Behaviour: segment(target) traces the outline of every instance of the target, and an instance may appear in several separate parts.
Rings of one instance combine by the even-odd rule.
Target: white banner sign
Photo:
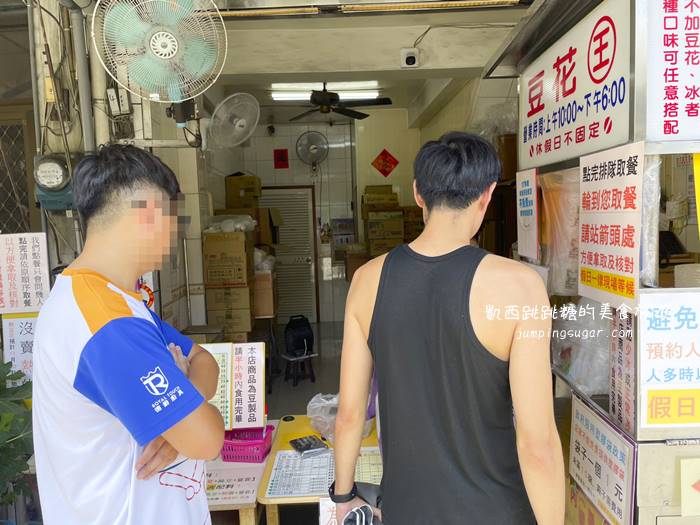
[[[31,380],[33,369],[33,342],[37,317],[38,314],[7,314],[2,316],[3,358],[2,362],[12,362],[12,371],[20,371],[25,374],[27,380]]]
[[[519,95],[519,168],[523,169],[541,166],[581,156],[626,142],[629,138],[631,87],[630,78],[630,6],[628,1],[606,0],[589,14],[563,37],[527,67],[520,78]]]
[[[654,0],[646,3],[648,11],[647,100],[647,140],[653,141],[700,140],[700,3],[696,0],[664,1]]]
[[[538,260],[539,255],[538,199],[537,184],[537,169],[523,171],[516,173],[517,208],[517,223],[518,255],[534,260]]]
[[[222,414],[227,429],[262,428],[265,424],[265,343],[212,343],[200,345],[213,355],[219,365],[220,373],[217,393],[211,402]]]
[[[579,294],[617,308],[624,304],[628,307],[636,307],[639,285],[642,200],[642,184],[644,168],[644,143],[635,143],[581,158],[580,166],[579,243]]]
[[[697,336],[700,332],[700,291],[689,289],[677,289],[673,291],[645,291],[640,294],[639,334],[640,342],[640,428],[700,428],[700,340]]]
[[[50,289],[50,285],[48,269],[48,258],[45,233],[23,233],[17,234],[0,235],[0,314],[11,313],[34,312],[38,311],[48,296]]]
[[[616,310],[612,322],[612,331],[610,340],[611,358],[611,363],[609,386],[610,403],[609,410],[613,420],[630,435],[634,435],[636,420],[636,352],[634,332],[634,315],[622,310]]]
[[[584,403],[578,396],[573,395],[570,461],[570,474],[582,490],[612,525],[632,525],[634,516],[633,508],[634,498],[633,485],[635,453],[633,444],[608,422]]]

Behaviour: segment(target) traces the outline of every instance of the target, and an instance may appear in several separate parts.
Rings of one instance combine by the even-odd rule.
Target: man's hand
[[[142,455],[136,465],[138,480],[145,480],[149,479],[155,474],[173,463],[178,456],[178,452],[162,437],[158,437],[146,446]]]
[[[185,376],[189,377],[189,369],[190,363],[188,359],[184,356],[180,347],[170,342],[168,348],[175,362],[178,367],[185,375]]]
[[[336,521],[338,525],[343,525],[343,521],[347,514],[356,508],[369,504],[362,499],[357,497],[349,502],[345,503],[336,504]],[[381,510],[370,505],[372,509],[374,516],[380,521],[382,521],[382,517]]]

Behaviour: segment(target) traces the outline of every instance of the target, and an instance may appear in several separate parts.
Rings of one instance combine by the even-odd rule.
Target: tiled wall
[[[274,134],[269,134],[268,125],[259,125],[254,135],[242,148],[245,170],[253,173],[260,177],[264,186],[311,185],[315,187],[317,230],[334,218],[353,218],[352,204],[354,191],[353,159],[354,154],[352,125],[346,123],[331,125],[323,123],[315,124],[274,124]],[[342,268],[331,264],[331,244],[321,244],[317,237],[319,253],[318,262],[320,317],[321,322],[342,321],[348,288]],[[296,140],[306,131],[317,131],[325,135],[329,143],[329,156],[315,171],[296,156]],[[275,169],[273,157],[275,149],[288,149],[289,169]]]

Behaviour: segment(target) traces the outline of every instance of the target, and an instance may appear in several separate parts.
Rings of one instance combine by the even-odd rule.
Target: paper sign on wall
[[[611,356],[610,363],[609,397],[610,401],[609,409],[612,419],[630,435],[634,435],[636,422],[636,352],[634,332],[634,315],[621,310],[616,310],[613,316],[610,343]]]
[[[635,500],[633,490],[635,451],[633,443],[580,399],[577,395],[573,395],[570,461],[570,473],[580,488],[612,525],[632,525],[634,516],[633,507]]]
[[[24,373],[27,380],[31,380],[33,369],[33,341],[38,313],[25,313],[23,314],[6,314],[2,316],[3,352],[3,362],[11,362],[13,371],[20,371]],[[16,384],[24,382],[24,381],[14,383]]]
[[[22,233],[16,234],[0,235],[0,314],[10,313],[33,312],[38,311],[48,296],[50,288],[48,268],[48,257],[45,233]]]
[[[660,1],[646,2],[648,13],[646,99],[647,129],[647,141],[700,140],[700,128],[697,124],[700,120],[700,3],[695,0],[682,0],[680,1]]]
[[[697,336],[700,331],[700,291],[676,289],[672,292],[645,290],[640,294],[639,332],[640,342],[640,428],[700,428],[700,341]]]
[[[518,255],[534,260],[538,260],[539,255],[538,195],[537,188],[537,172],[534,168],[530,170],[523,171],[516,173],[517,203],[517,221]]]
[[[289,169],[289,164],[288,149],[276,149],[273,151],[274,165],[274,169]]]
[[[519,169],[531,168],[574,158],[626,142],[629,136],[629,119],[632,88],[630,80],[630,5],[627,1],[606,0],[525,69],[520,77],[519,96]]]
[[[636,306],[639,287],[642,198],[642,184],[644,169],[644,143],[635,143],[581,158],[580,165],[579,274],[578,294],[618,308],[623,304],[629,307]]]
[[[383,149],[377,157],[373,160],[372,165],[375,169],[385,177],[388,177],[394,170],[398,166],[399,162],[387,149]]]
[[[220,372],[217,392],[211,403],[218,408],[224,419],[226,429],[260,428],[265,426],[265,347],[264,343],[208,343],[201,346],[207,350],[213,355],[219,366]]]

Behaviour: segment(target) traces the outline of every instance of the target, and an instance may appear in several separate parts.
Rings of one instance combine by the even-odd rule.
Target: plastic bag
[[[334,443],[335,425],[338,408],[338,395],[330,394],[317,394],[312,398],[307,407],[307,415],[310,420],[312,428],[332,444]],[[363,439],[368,437],[372,430],[372,420],[366,420],[363,435]]]
[[[547,245],[543,252],[544,265],[549,267],[549,295],[574,296],[578,294],[579,206],[579,168],[573,168],[568,170],[544,174],[538,177],[538,183],[542,189],[544,206],[544,221],[543,244]]]
[[[264,251],[257,248],[255,248],[254,255],[254,264],[256,272],[270,272],[274,271],[276,259],[275,257],[268,254]]]
[[[645,157],[645,167],[643,176],[642,221],[641,243],[642,247],[641,255],[640,281],[643,286],[652,287],[658,286],[658,275],[659,257],[658,253],[659,237],[660,202],[661,194],[660,186],[661,168],[661,158],[657,155],[650,155]]]
[[[213,233],[246,232],[250,232],[255,230],[257,223],[253,218],[247,215],[222,215],[212,218],[212,222],[209,227],[205,230],[205,233]]]
[[[495,145],[497,136],[516,133],[518,126],[518,116],[517,97],[502,103],[476,109],[477,115],[470,129],[479,135],[485,138]]]

